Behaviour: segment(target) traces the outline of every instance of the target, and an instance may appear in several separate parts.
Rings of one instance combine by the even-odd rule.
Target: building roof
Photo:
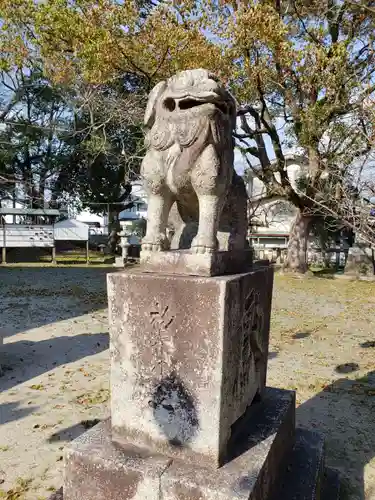
[[[144,198],[137,196],[136,196],[130,200],[132,201],[130,202],[137,203],[146,203],[146,200]]]
[[[249,233],[249,237],[253,237],[256,238],[261,237],[259,238],[266,237],[289,237],[289,235],[290,233],[283,231],[270,230],[270,231],[259,232],[255,232]]]
[[[58,216],[60,215],[60,211],[56,209],[42,209],[22,208],[4,207],[0,207],[0,214],[5,215],[37,215],[44,216],[42,215],[49,216]]]
[[[138,213],[140,212],[133,212],[127,211],[123,210],[125,211],[120,212],[119,216],[119,220],[121,221],[128,220],[141,220],[143,217]]]
[[[90,223],[79,221],[75,219],[64,219],[60,221],[59,221],[54,224],[55,227],[68,228],[87,227]]]

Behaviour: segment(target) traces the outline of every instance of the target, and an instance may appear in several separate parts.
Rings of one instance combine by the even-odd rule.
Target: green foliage
[[[24,69],[9,73],[2,72],[0,111],[5,124],[0,131],[0,198],[13,197],[23,199],[33,207],[44,206],[47,197],[54,202],[77,202],[100,214],[107,209],[107,204],[113,205],[111,209],[122,209],[121,203],[126,200],[130,192],[130,180],[138,174],[143,142],[143,136],[140,124],[142,116],[142,82],[133,76],[126,77],[121,85],[117,82],[106,86],[94,87],[87,85],[64,87],[49,82],[36,66],[32,72]]]
[[[93,90],[88,86],[83,89],[90,94],[90,100],[75,113],[73,128],[69,143],[71,147],[71,154],[69,158],[69,169],[61,172],[58,181],[59,190],[71,193],[79,197],[82,205],[97,213],[106,212],[109,204],[110,211],[119,212],[124,208],[131,190],[130,181],[138,176],[143,148],[143,133],[141,125],[144,97],[141,83],[130,77],[121,84],[103,85]],[[82,100],[84,96],[78,96]]]
[[[131,233],[141,238],[143,238],[145,236],[146,230],[146,220],[144,219],[140,219],[134,221],[131,226]]]
[[[2,179],[3,196],[9,194],[19,196],[28,201],[34,207],[43,206],[47,189],[54,194],[56,176],[63,166],[66,166],[70,148],[65,139],[69,125],[69,117],[66,113],[66,106],[61,88],[49,84],[43,76],[39,69],[35,68],[32,72],[21,70],[1,74],[0,88],[2,93],[2,113],[4,125],[0,131],[0,175]]]

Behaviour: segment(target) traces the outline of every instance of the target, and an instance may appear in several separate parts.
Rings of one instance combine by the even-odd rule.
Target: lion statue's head
[[[145,126],[151,130],[151,142],[159,149],[165,149],[171,145],[178,135],[184,146],[188,145],[199,135],[205,135],[205,130],[209,131],[209,123],[216,122],[225,134],[230,136],[236,124],[236,105],[233,97],[213,74],[203,68],[192,70],[182,71],[165,81],[159,82],[150,93],[144,119]]]

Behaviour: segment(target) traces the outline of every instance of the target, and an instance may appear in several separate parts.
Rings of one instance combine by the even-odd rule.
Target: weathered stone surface
[[[318,433],[299,428],[296,431],[296,440],[289,461],[287,472],[280,483],[278,488],[272,500],[335,500],[335,497],[326,497],[322,496],[324,477],[324,440]],[[327,484],[327,493],[333,490],[329,490]]]
[[[251,250],[242,250],[227,252],[220,252],[197,254],[182,250],[176,251],[156,252],[142,251],[140,260],[142,271],[169,274],[174,274],[198,276],[213,276],[230,274],[243,273],[250,270],[252,266],[252,254]]]
[[[111,349],[111,403],[113,438],[118,442],[145,446],[170,456],[204,462],[213,467],[220,466],[225,457],[232,424],[242,415],[257,393],[263,391],[266,376],[273,277],[273,269],[268,267],[241,275],[213,277],[167,276],[130,271],[108,275],[108,285]]]
[[[170,223],[175,229],[171,249],[192,248],[193,253],[211,253],[217,250],[242,250],[246,248],[247,214],[247,194],[243,180],[236,173],[234,167],[234,143],[232,132],[236,125],[236,101],[214,75],[202,68],[180,72],[167,80],[158,83],[150,93],[144,119],[148,132],[146,138],[147,153],[140,168],[148,196],[148,216],[147,231],[142,243],[142,249],[153,252],[167,249],[169,245],[166,230],[169,216],[171,211]]]
[[[111,442],[110,421],[104,421],[93,428],[67,446],[65,453],[65,462],[63,496],[63,500],[123,500],[127,499],[140,500],[159,500],[160,477],[170,464],[171,460],[165,457],[155,455],[151,456],[143,450],[138,450],[132,446],[122,449],[116,446]]]
[[[60,489],[51,495],[48,500],[64,500],[63,489],[64,488],[60,488]]]
[[[218,470],[202,467],[200,463],[188,465],[178,459],[169,460],[157,455],[151,455],[132,446],[125,446],[121,449],[111,442],[109,421],[99,424],[69,445],[66,455],[64,491],[64,500],[125,500],[129,499],[142,500],[156,499],[171,500],[229,500],[236,499],[268,500],[270,494],[274,491],[287,463],[293,444],[295,420],[295,392],[266,388],[262,401],[252,406],[234,431],[228,450],[227,463]]]
[[[339,500],[341,491],[340,477],[337,471],[329,468],[325,468],[324,476],[322,484],[321,500]]]

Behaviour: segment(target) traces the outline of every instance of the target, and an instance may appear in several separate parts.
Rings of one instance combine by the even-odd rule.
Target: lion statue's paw
[[[141,245],[142,251],[157,252],[168,250],[170,245],[169,239],[165,236],[167,235],[161,234],[163,235],[159,235],[154,238],[144,238]]]
[[[204,235],[200,236],[201,235],[197,235],[192,241],[191,250],[194,253],[200,254],[213,253],[217,250],[218,246],[218,242],[216,238],[213,242],[211,239]]]

